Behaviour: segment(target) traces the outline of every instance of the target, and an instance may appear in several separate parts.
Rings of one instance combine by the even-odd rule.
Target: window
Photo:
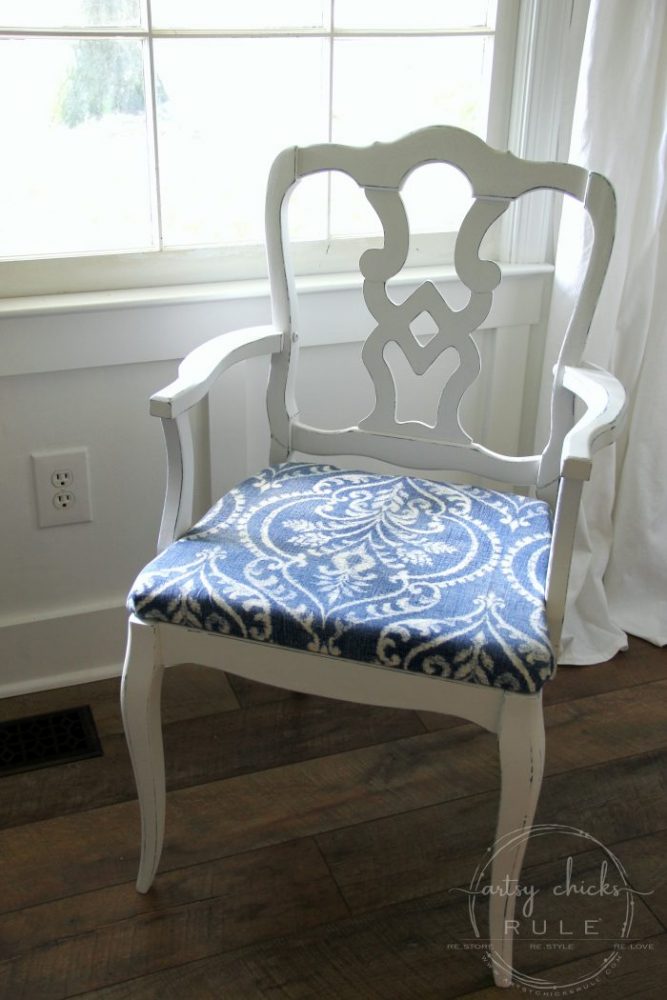
[[[506,121],[510,95],[504,84],[514,39],[502,22],[512,20],[514,0],[245,0],[0,0],[0,120],[5,152],[0,161],[0,257],[9,277],[5,294],[28,288],[44,291],[219,279],[262,274],[263,202],[268,167],[276,153],[286,145],[328,141],[359,143],[392,138],[435,121],[459,125],[488,137],[490,123]],[[297,198],[292,217],[292,233],[303,245],[302,271],[345,267],[347,244],[373,234],[376,220],[354,185],[344,177],[308,179]],[[414,229],[425,235],[418,250],[426,261],[432,243],[438,256],[456,220],[432,208],[444,199],[430,198],[428,176],[422,194],[406,184],[406,200]],[[464,206],[468,184],[453,171],[447,182]]]

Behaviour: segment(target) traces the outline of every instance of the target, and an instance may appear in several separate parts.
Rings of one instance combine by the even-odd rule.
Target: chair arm
[[[279,351],[282,346],[282,335],[271,326],[257,326],[225,333],[203,344],[188,354],[179,366],[177,379],[150,398],[150,413],[161,418],[176,418],[205,397],[217,378],[226,370],[239,361]]]
[[[589,480],[593,455],[602,448],[613,442],[618,436],[624,425],[628,399],[622,385],[613,375],[595,366],[587,365],[582,367],[565,366],[563,370],[563,385],[585,403],[587,409],[564,439],[561,460],[561,475],[568,479]]]
[[[282,335],[271,326],[262,326],[238,330],[223,334],[203,344],[186,356],[179,366],[177,379],[150,398],[150,413],[161,418],[167,447],[167,485],[158,543],[159,552],[192,526],[194,513],[194,489],[196,456],[190,410],[196,404],[205,398],[217,378],[235,363],[264,354],[278,352],[282,346]]]

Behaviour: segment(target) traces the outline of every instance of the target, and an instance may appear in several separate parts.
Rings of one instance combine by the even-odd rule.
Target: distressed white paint
[[[581,354],[611,249],[614,220],[614,195],[605,179],[570,165],[524,161],[491,149],[478,138],[455,128],[438,127],[419,131],[396,142],[361,149],[332,145],[287,150],[277,158],[270,176],[266,210],[268,254],[273,294],[273,330],[238,332],[185,359],[178,379],[154,398],[154,409],[163,419],[174,470],[168,491],[161,540],[181,534],[191,518],[191,449],[184,417],[206,395],[217,375],[236,361],[266,352],[272,359],[267,401],[274,462],[297,450],[315,454],[361,454],[411,468],[451,469],[559,493],[547,588],[547,611],[552,641],[557,648],[580,491],[593,453],[617,434],[625,405],[623,389],[608,375],[580,367]],[[313,654],[166,625],[150,627],[132,618],[123,687],[123,712],[140,798],[143,834],[138,890],[147,892],[158,866],[164,827],[165,785],[159,721],[159,676],[164,668],[188,660],[308,693],[380,705],[432,710],[465,717],[498,734],[502,779],[496,843],[531,826],[542,778],[544,738],[540,695],[522,695]],[[549,186],[581,200],[593,220],[595,240],[579,302],[565,336],[554,379],[552,434],[542,455],[519,458],[497,454],[472,439],[459,418],[462,399],[480,371],[480,354],[472,335],[488,315],[501,273],[494,263],[479,259],[479,245],[486,229],[519,194]],[[290,192],[301,177],[330,168],[344,171],[361,185],[384,226],[384,246],[362,255],[363,296],[375,322],[361,355],[372,383],[375,405],[355,426],[322,430],[300,422],[296,376],[300,330],[297,298],[288,262],[287,207]],[[401,304],[390,298],[386,285],[406,261],[408,234],[399,186],[417,165],[436,160],[455,165],[468,175],[476,201],[463,224],[454,256],[458,274],[471,293],[467,304],[453,312],[432,283],[423,281]],[[424,375],[447,350],[455,349],[459,360],[440,396],[434,423],[397,420],[396,371],[390,372],[384,348],[395,342],[416,375]],[[512,936],[504,920],[511,918],[511,901],[492,896],[490,913],[495,981],[503,987],[511,983]],[[492,879],[499,885],[519,876],[524,847],[519,845],[494,864]],[[426,311],[437,329],[431,338],[420,338],[411,325]],[[574,427],[573,395],[581,397],[587,412]]]

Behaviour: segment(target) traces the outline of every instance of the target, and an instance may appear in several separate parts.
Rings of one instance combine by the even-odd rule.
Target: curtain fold
[[[667,157],[667,4],[662,0],[593,0],[590,8],[576,100],[570,160],[606,175],[615,187],[618,206],[617,231],[611,263],[585,353],[585,359],[609,369],[623,382],[631,398],[627,430],[616,446],[597,455],[592,479],[585,489],[571,575],[560,663],[584,664],[605,661],[627,645],[626,632],[638,635],[658,644],[667,644]],[[569,315],[581,278],[580,260],[590,234],[579,212],[565,203],[559,233],[553,294],[546,341],[545,374],[551,371],[565,317]]]

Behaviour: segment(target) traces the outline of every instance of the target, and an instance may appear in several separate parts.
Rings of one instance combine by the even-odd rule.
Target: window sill
[[[22,317],[148,307],[177,304],[188,304],[260,298],[269,298],[268,278],[239,281],[163,286],[105,291],[39,295],[0,299],[0,317]],[[300,276],[296,279],[297,289],[303,294],[360,289],[364,280],[358,271]],[[423,266],[418,268],[407,268],[390,281],[392,285],[401,286],[416,284],[428,279],[442,284],[460,284],[453,266]],[[547,263],[525,264],[501,264],[503,277],[521,278],[536,275],[547,275],[553,273],[553,265]]]
[[[178,360],[199,344],[227,330],[269,322],[270,311],[268,280],[247,281],[35,296],[0,300],[0,377]],[[301,295],[301,343],[305,347],[361,342],[373,324],[361,297],[362,277],[358,274],[336,273],[301,277],[296,283]],[[504,277],[483,328],[530,326],[540,322],[553,268],[550,264],[502,265]],[[407,269],[391,283],[409,289],[427,279],[450,288],[446,296],[453,309],[463,308],[470,295],[452,267]]]

